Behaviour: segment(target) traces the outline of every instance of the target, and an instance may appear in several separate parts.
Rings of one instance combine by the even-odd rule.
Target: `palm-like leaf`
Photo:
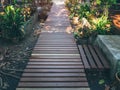
[[[4,38],[10,39],[17,38],[18,39],[23,37],[24,35],[24,33],[21,33],[24,31],[20,29],[22,28],[20,28],[23,24],[23,17],[21,13],[21,9],[19,8],[17,8],[17,9],[12,6],[7,6],[5,9],[5,15],[3,16],[4,22],[3,26],[2,35]]]

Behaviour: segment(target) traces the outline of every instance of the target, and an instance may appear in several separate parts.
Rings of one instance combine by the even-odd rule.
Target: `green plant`
[[[2,37],[8,39],[20,39],[24,37],[25,33],[24,29],[20,27],[24,24],[23,21],[24,19],[21,13],[21,9],[19,8],[15,8],[12,6],[7,6],[5,9],[5,14],[3,16],[2,31]]]
[[[85,23],[81,23],[81,26],[76,33],[77,33],[77,36],[81,37],[79,38],[84,38],[88,39],[90,37],[96,37],[98,34],[103,35],[110,34],[110,30],[111,26],[110,27],[110,22],[106,16],[102,16],[98,18],[94,18],[91,22],[88,22],[88,20],[84,18],[83,17],[82,22],[83,22]]]
[[[24,17],[24,21],[26,21],[30,18],[31,14],[31,8],[29,7],[26,7],[22,8],[22,14]]]
[[[88,4],[89,3],[84,3],[86,4],[78,4],[76,7],[77,12],[76,10],[77,14],[78,13],[80,19],[82,19],[84,16],[86,19],[91,12],[90,7]]]
[[[108,16],[109,12],[110,11],[108,11],[111,5],[116,4],[116,0],[90,0],[91,2],[91,6],[96,6],[94,7],[101,11],[103,11],[102,15],[103,14],[105,14],[103,15]]]
[[[110,30],[111,28],[111,24],[109,19],[108,21],[108,14],[109,14],[108,10],[111,5],[116,3],[116,0],[105,0],[107,1],[101,0],[90,0],[90,3],[89,3],[85,0],[84,1],[84,3],[80,3],[79,0],[75,0],[76,1],[74,5],[73,2],[74,0],[67,0],[68,2],[67,1],[68,8],[70,5],[70,18],[77,17],[79,17],[79,22],[80,23],[76,24],[75,32],[74,30],[75,36],[77,39],[78,37],[84,39],[82,38],[86,39],[93,38],[97,37],[95,36],[99,34],[103,35],[107,34],[111,34]]]
[[[93,24],[92,27],[93,32],[96,34],[102,34],[103,35],[108,34],[108,33],[110,30],[110,20],[109,22],[108,17],[104,16],[102,16],[99,18],[93,19],[91,23]]]
[[[66,6],[70,12],[70,16],[68,16],[72,19],[77,13],[76,11],[78,10],[76,10],[79,3],[78,0],[66,0],[65,2]]]

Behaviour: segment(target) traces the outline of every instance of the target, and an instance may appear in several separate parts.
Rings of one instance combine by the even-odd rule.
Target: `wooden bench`
[[[84,66],[84,67],[86,71],[108,71],[110,68],[110,66],[103,54],[99,49],[97,46],[87,45],[78,45],[79,50]]]

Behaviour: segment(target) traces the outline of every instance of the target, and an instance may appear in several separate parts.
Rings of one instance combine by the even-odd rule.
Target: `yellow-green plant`
[[[92,26],[93,24],[92,29],[92,30],[94,33],[104,35],[109,33],[110,31],[110,20],[108,20],[108,17],[103,15],[104,16],[102,16],[99,18],[93,19],[92,22]]]
[[[11,4],[9,7],[8,5],[5,9],[5,14],[1,17],[3,17],[2,21],[3,19],[2,28],[2,37],[8,39],[19,39],[24,37],[25,33],[24,29],[21,29],[21,26],[24,24],[23,19],[24,19],[21,13],[21,9],[19,8],[14,8]]]

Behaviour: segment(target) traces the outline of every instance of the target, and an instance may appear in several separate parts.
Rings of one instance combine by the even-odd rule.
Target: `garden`
[[[118,34],[114,31],[115,29],[116,24],[113,22],[115,22],[115,18],[118,19],[117,17],[119,12],[119,7],[116,2],[116,0],[108,0],[104,1],[100,0],[90,0],[86,1],[80,0],[66,0],[66,5],[69,11],[69,16],[74,29],[74,34],[77,40],[79,41],[81,39],[88,41],[86,42],[83,41],[83,43],[88,43],[93,42],[96,36],[97,38],[97,35],[107,35]],[[118,10],[118,13],[114,11]],[[92,41],[91,40],[92,38]]]
[[[18,84],[20,78],[22,74],[32,52],[32,50],[37,41],[38,37],[41,33],[41,29],[44,25],[45,20],[47,19],[48,13],[49,12],[52,5],[52,0],[0,0],[0,90],[15,90]],[[65,0],[65,5],[69,12],[69,16],[70,22],[74,31],[73,33],[77,44],[93,44],[95,41],[98,35],[119,35],[120,33],[120,1],[118,0]],[[110,80],[109,73],[102,73],[98,78],[98,74],[93,73],[92,75],[93,77],[90,76],[91,80],[88,79],[92,89],[90,90],[102,90],[106,85],[106,90],[110,90],[108,85],[114,86],[118,84],[119,83],[115,81],[115,82]],[[92,78],[93,81],[91,81]]]
[[[50,0],[45,1],[43,0],[4,0],[0,0],[0,90],[15,90],[21,75],[28,61],[28,59],[36,42],[39,35],[41,31],[39,30],[43,27],[45,19],[47,18],[47,16],[52,4],[52,1]],[[39,16],[38,14],[39,12]],[[14,83],[11,83],[12,82]]]
[[[72,26],[74,30],[74,35],[77,43],[81,45],[88,44],[88,45],[90,44],[94,45],[96,43],[96,39],[97,39],[99,35],[103,35],[103,37],[110,36],[119,35],[120,33],[120,25],[119,21],[120,11],[119,0],[105,0],[107,1],[101,0],[66,0],[65,5],[66,3],[66,8],[67,8],[69,12],[69,16],[71,23]],[[93,73],[91,76],[88,75],[88,79],[92,90],[104,90],[104,87],[106,87],[106,89],[105,90],[119,90],[119,88],[114,89],[111,87],[117,86],[119,82],[111,80],[109,76],[110,76],[110,73],[104,73],[101,75]],[[106,49],[106,47],[104,45],[101,47],[105,49],[104,52]],[[89,81],[89,77],[90,78],[92,78],[92,82],[91,79]],[[105,43],[107,44],[109,45],[109,43]],[[110,85],[110,87],[108,86],[106,85]],[[104,39],[106,38],[101,38]],[[108,38],[107,40],[109,40]],[[102,42],[104,43],[106,42]],[[110,57],[109,55],[108,57]],[[111,41],[112,43],[112,40]],[[119,73],[119,70],[118,71]]]

